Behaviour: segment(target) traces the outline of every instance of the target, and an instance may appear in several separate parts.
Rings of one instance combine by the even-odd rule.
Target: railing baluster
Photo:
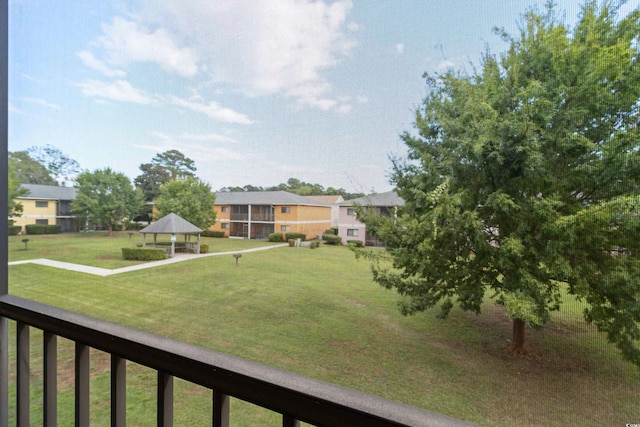
[[[58,336],[75,342],[75,426],[89,426],[90,417],[90,348],[111,354],[113,367],[113,403],[116,415],[111,421],[116,425],[124,425],[126,418],[126,362],[130,361],[155,370],[158,376],[157,395],[157,425],[164,427],[173,425],[174,376],[212,390],[213,415],[212,424],[217,427],[228,427],[230,423],[230,398],[235,397],[282,415],[282,426],[299,426],[304,421],[314,425],[346,425],[376,427],[437,425],[442,426],[468,426],[469,424],[437,414],[279,370],[234,357],[85,316],[10,295],[0,295],[0,365],[0,427],[7,427],[9,417],[7,400],[8,370],[3,367],[8,365],[7,318],[17,322],[18,341],[15,352],[19,371],[12,380],[16,385],[20,402],[16,407],[28,408],[29,366],[29,328],[33,327],[44,331],[45,387],[45,425],[55,425],[55,420],[47,415],[55,400],[56,342]],[[20,413],[20,426],[27,424],[25,416]],[[124,419],[120,422],[121,408]]]
[[[229,396],[219,392],[213,389],[213,416],[212,423],[213,427],[230,427],[230,413],[229,409],[230,405],[230,400]]]
[[[173,376],[167,374],[158,370],[157,406],[157,423],[158,427],[173,427]]]
[[[29,416],[30,380],[30,347],[29,326],[21,322],[17,322],[17,423],[18,427],[24,426],[29,427],[30,423]]]
[[[8,337],[8,318],[4,317],[0,317],[0,427],[8,427],[9,411],[9,382],[8,359],[9,350]]]
[[[90,375],[89,352],[90,348],[86,345],[76,342],[75,345],[75,427],[88,427],[89,423],[90,395],[89,397],[90,385]]]
[[[126,360],[112,353],[111,358],[111,427],[122,427],[126,426]]]
[[[283,427],[300,427],[300,422],[292,416],[285,414],[283,414]]]
[[[44,405],[43,415],[45,427],[53,427],[57,426],[57,336],[49,332],[44,332],[43,344],[44,354],[44,393],[43,397]]]

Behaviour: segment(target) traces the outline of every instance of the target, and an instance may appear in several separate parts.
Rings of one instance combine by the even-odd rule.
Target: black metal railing
[[[0,318],[14,320],[17,326],[16,365],[16,420],[18,426],[29,426],[30,386],[29,332],[31,327],[44,330],[43,355],[44,370],[43,383],[43,413],[45,426],[56,426],[57,374],[57,336],[75,341],[75,422],[77,426],[88,426],[90,415],[89,385],[90,381],[89,348],[95,348],[111,355],[111,426],[124,426],[126,422],[126,361],[132,361],[157,371],[157,425],[170,427],[173,422],[173,377],[180,378],[212,390],[212,425],[222,427],[230,424],[229,398],[233,397],[282,414],[282,426],[297,426],[301,421],[320,426],[461,426],[470,424],[448,417],[238,358],[35,302],[10,295],[1,295],[0,300]]]

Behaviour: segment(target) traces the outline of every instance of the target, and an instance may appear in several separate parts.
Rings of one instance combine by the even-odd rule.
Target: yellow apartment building
[[[8,218],[17,226],[21,226],[24,233],[24,226],[32,224],[53,225],[59,225],[61,232],[76,231],[80,228],[71,210],[71,201],[75,199],[76,195],[76,189],[71,187],[66,187],[30,184],[23,184],[20,186],[29,192],[15,200],[23,205],[23,211],[21,216]]]
[[[267,239],[269,234],[276,232],[293,232],[306,234],[307,239],[313,239],[322,234],[331,227],[332,205],[284,191],[267,191],[263,192],[217,192],[215,205],[216,221],[211,230],[224,232],[225,236],[232,237],[255,239]]]

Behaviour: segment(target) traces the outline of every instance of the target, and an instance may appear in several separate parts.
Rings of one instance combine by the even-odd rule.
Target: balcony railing
[[[18,426],[29,426],[30,386],[29,336],[31,327],[44,331],[43,354],[44,371],[43,386],[43,414],[45,426],[55,426],[57,422],[57,336],[75,341],[75,426],[88,426],[90,417],[89,385],[90,381],[89,348],[95,348],[111,355],[111,426],[122,426],[126,425],[126,361],[132,361],[157,371],[157,426],[171,426],[173,422],[173,378],[180,378],[211,390],[212,414],[211,425],[221,427],[230,425],[229,397],[237,398],[281,414],[283,426],[298,426],[300,421],[320,426],[461,426],[470,424],[444,416],[234,357],[35,302],[10,295],[2,295],[0,299],[0,325],[6,325],[9,318],[17,322],[16,361],[16,420]],[[7,357],[6,333],[0,333],[0,347],[5,349],[3,357]],[[6,383],[0,390],[0,394],[7,393]],[[9,360],[2,360],[5,371]],[[4,421],[0,413],[0,427]],[[8,396],[0,396],[5,401]]]

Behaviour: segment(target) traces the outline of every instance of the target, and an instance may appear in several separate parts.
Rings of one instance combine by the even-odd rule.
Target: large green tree
[[[109,168],[95,170],[91,172],[84,172],[77,176],[76,181],[77,194],[76,198],[72,203],[72,208],[79,218],[88,220],[90,224],[107,226],[111,237],[114,225],[137,216],[143,204],[142,196],[139,190],[135,189],[126,175],[116,172]]]
[[[510,351],[525,352],[525,326],[541,327],[550,320],[550,311],[559,310],[565,291],[586,302],[585,318],[603,331],[627,359],[640,366],[640,228],[639,213],[640,142],[639,135],[640,75],[639,58],[640,10],[620,17],[614,4],[586,2],[577,23],[571,31],[557,17],[552,5],[542,13],[531,11],[524,15],[520,33],[514,36],[498,31],[511,47],[499,57],[486,53],[480,68],[471,75],[453,71],[426,77],[428,94],[416,112],[415,131],[403,134],[409,156],[393,160],[392,182],[406,202],[405,212],[397,218],[381,218],[364,209],[359,213],[369,228],[385,242],[390,263],[375,257],[373,267],[375,281],[402,294],[401,310],[408,315],[440,304],[444,317],[454,305],[478,313],[487,296],[503,306],[514,324]]]
[[[174,213],[202,229],[208,229],[215,221],[216,217],[214,209],[215,199],[215,195],[211,190],[209,185],[193,177],[189,177],[185,179],[172,180],[162,185],[159,197],[155,200],[156,218],[160,218],[170,213]]]
[[[171,173],[159,164],[145,163],[138,166],[142,173],[134,179],[134,185],[141,190],[144,199],[146,203],[141,212],[138,220],[149,221],[151,220],[152,212],[152,204],[160,194],[160,190],[161,186],[171,180]]]
[[[153,157],[151,161],[151,165],[156,165],[161,167],[169,173],[172,180],[185,178],[188,177],[195,177],[196,167],[194,161],[186,156],[178,150],[168,150]]]
[[[55,185],[65,185],[73,181],[76,175],[80,173],[81,169],[79,163],[64,153],[60,149],[48,144],[47,145],[30,147],[27,151],[29,155],[46,169],[53,178]]]
[[[48,185],[59,185],[51,174],[48,169],[36,160],[31,157],[27,151],[18,151],[16,152],[9,152],[8,160],[10,167],[12,167],[15,173],[16,178],[20,183]]]
[[[19,197],[28,194],[27,190],[21,187],[21,183],[17,176],[15,163],[14,163],[9,160],[8,165],[8,172],[7,170],[8,178],[8,216],[13,217],[20,216],[23,211],[23,205],[15,199]]]

